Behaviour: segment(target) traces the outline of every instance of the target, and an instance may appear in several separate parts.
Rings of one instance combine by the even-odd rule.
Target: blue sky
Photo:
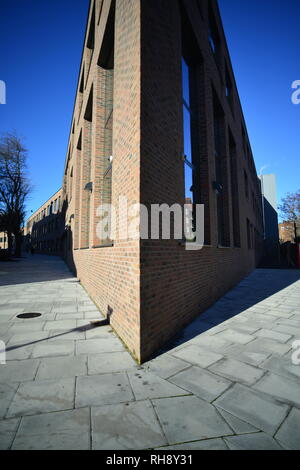
[[[29,151],[29,172],[34,186],[34,190],[27,205],[29,215],[31,210],[35,210],[53,194],[58,190],[62,183],[63,170],[73,109],[89,2],[88,0],[1,0],[0,32],[0,80],[6,81],[7,93],[7,105],[0,105],[0,133],[16,130],[19,135],[24,137],[24,141]]]
[[[294,90],[290,89],[293,81],[300,80],[300,63],[299,34],[300,4],[299,0],[219,0],[219,5],[239,93],[255,160],[257,171],[266,166],[264,173],[275,173],[277,178],[278,201],[289,191],[293,192],[300,188],[300,158],[299,145],[300,123],[300,105],[292,104],[291,97]]]
[[[2,0],[1,5],[0,32],[0,80],[5,80],[7,87],[7,105],[0,105],[0,133],[15,130],[25,138],[25,143],[29,150],[29,171],[35,189],[28,203],[28,212],[36,209],[60,187],[71,121],[89,0]],[[264,173],[276,173],[279,200],[286,192],[299,190],[299,143],[300,107],[291,103],[291,85],[294,80],[300,80],[299,35],[300,0],[219,0],[219,4],[237,83],[256,164],[257,170],[265,166]]]

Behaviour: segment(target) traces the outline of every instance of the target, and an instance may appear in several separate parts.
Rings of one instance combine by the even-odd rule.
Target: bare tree
[[[293,223],[293,228],[290,230],[294,232],[294,238],[297,239],[297,221],[299,225],[300,217],[300,189],[294,193],[289,193],[283,198],[279,207],[280,212],[282,217],[285,222],[289,222]]]
[[[280,213],[281,211],[282,216],[285,221],[296,221],[300,219],[300,189],[294,193],[289,193],[282,199],[281,204],[279,207]]]
[[[31,190],[27,175],[27,150],[23,145],[20,138],[15,134],[5,134],[0,139],[0,213],[1,219],[8,237],[8,249],[10,254],[12,247],[12,241],[13,235],[15,240],[15,252],[16,256],[21,256],[22,231],[25,215],[25,201]]]

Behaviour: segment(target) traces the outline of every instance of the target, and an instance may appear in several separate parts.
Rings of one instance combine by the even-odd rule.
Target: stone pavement
[[[292,343],[300,337],[300,271],[268,270],[257,270],[186,328],[153,359],[141,367],[136,364],[110,326],[93,327],[90,321],[100,319],[101,315],[82,287],[59,258],[36,256],[13,262],[0,264],[0,339],[6,343],[6,365],[0,365],[0,449],[187,449],[300,449],[300,365],[292,365]],[[34,319],[19,319],[15,316],[23,312],[40,312],[41,316]]]

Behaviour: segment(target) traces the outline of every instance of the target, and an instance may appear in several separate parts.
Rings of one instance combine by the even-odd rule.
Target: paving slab
[[[93,354],[106,353],[124,351],[125,349],[123,345],[117,337],[113,336],[110,338],[93,339],[85,340],[80,340],[76,342],[76,354]]]
[[[184,397],[177,397],[151,400],[152,402],[169,443],[174,444],[197,440],[219,437],[233,434],[233,432],[220,416],[212,405],[194,396],[186,396]]]
[[[37,358],[59,356],[68,356],[74,354],[75,342],[73,341],[64,341],[48,341],[39,343],[33,348],[32,357]]]
[[[76,328],[77,326],[77,321],[75,320],[55,320],[53,321],[47,321],[45,324],[44,330],[46,331],[51,330],[71,330]]]
[[[153,449],[154,447],[166,445],[166,441],[150,401],[141,401],[130,403],[93,407],[91,412],[92,418],[92,447],[96,450],[126,450],[133,449],[137,450],[146,449]]]
[[[118,352],[97,354],[93,354],[88,356],[88,375],[94,375],[106,373],[117,372],[128,370],[136,369],[137,365],[136,363],[128,352],[124,351],[125,352]],[[78,356],[79,359],[82,356]]]
[[[0,419],[4,418],[6,414],[10,404],[16,392],[19,385],[18,383],[0,383]]]
[[[256,382],[264,375],[265,371],[239,361],[232,359],[224,358],[216,364],[210,367],[209,366],[209,370],[215,373],[225,377],[232,381],[238,382],[243,384],[250,385],[254,384]]]
[[[171,353],[177,358],[182,359],[191,364],[195,364],[200,366],[204,368],[209,366],[213,364],[223,358],[223,356],[214,352],[208,351],[203,348],[193,345],[184,348],[179,351]]]
[[[18,345],[20,346],[8,347],[6,349],[6,361],[10,361],[21,360],[29,359],[32,355],[33,345],[29,346],[24,346]],[[0,381],[1,379],[1,374],[0,376]]]
[[[89,329],[87,329],[85,333],[86,337],[86,339],[108,338],[112,335],[114,335],[113,331],[110,326],[100,326],[102,327],[97,327]]]
[[[21,416],[39,414],[47,412],[57,411],[71,409],[74,407],[74,402],[75,378],[68,378],[66,379],[61,379],[33,381],[20,384],[7,413],[7,417]]]
[[[233,359],[237,358],[240,362],[248,364],[255,366],[260,366],[264,362],[271,356],[271,352],[260,352],[248,351],[245,347],[241,345],[236,344],[226,348],[225,355]]]
[[[134,397],[126,373],[117,373],[115,374],[108,374],[88,376],[82,376],[77,378],[75,404],[76,408],[87,406],[95,406],[107,404],[115,404],[124,402],[133,401]]]
[[[13,335],[18,334],[22,334],[29,333],[35,331],[42,331],[44,327],[45,323],[46,322],[35,321],[37,322],[32,322],[28,321],[27,323],[23,322],[19,323],[12,323],[12,325],[9,331],[9,333]]]
[[[291,350],[291,345],[289,344],[285,344],[274,341],[276,340],[271,340],[260,338],[258,338],[253,341],[245,346],[245,350],[247,351],[251,351],[256,353],[259,352],[264,352],[281,356],[285,355],[287,352]]]
[[[261,329],[254,335],[260,338],[265,338],[275,340],[281,343],[285,343],[290,339],[293,337],[290,335],[285,334],[277,332],[273,330]]]
[[[230,387],[232,383],[228,380],[227,380],[204,369],[194,366],[190,368],[179,373],[171,378],[170,381],[175,384],[181,387],[188,393],[192,393],[201,398],[209,402],[214,400]]]
[[[138,371],[133,371],[128,373],[128,377],[136,400],[140,400],[147,399],[164,397],[173,396],[178,396],[190,394],[191,393],[182,388],[175,385],[151,372],[147,371],[140,370]]]
[[[47,339],[49,335],[49,333],[44,331],[40,331],[36,332],[32,331],[33,332],[29,332],[21,334],[14,334],[10,339],[7,345],[8,346],[20,345],[21,344],[25,346],[29,345],[34,344],[37,342]]]
[[[78,330],[50,330],[48,340],[51,341],[56,341],[69,340],[67,341],[84,340],[85,338],[85,332]]]
[[[258,432],[257,428],[256,428],[245,421],[242,420],[225,411],[218,407],[218,411],[222,416],[230,427],[235,433],[236,434],[246,434],[254,432]]]
[[[236,436],[229,436],[224,438],[224,439],[230,450],[283,450],[276,440],[271,437],[265,433],[259,432],[260,433],[247,434]]]
[[[271,371],[277,374],[295,381],[299,384],[300,382],[300,367],[292,363],[291,358],[291,353],[286,357],[275,357],[273,356],[261,364],[261,368],[267,370]]]
[[[228,329],[224,331],[217,334],[216,337],[222,339],[220,340],[225,340],[229,342],[242,344],[246,344],[254,340],[254,337],[248,334],[242,333],[237,331],[233,329]]]
[[[157,450],[164,450],[168,451],[173,450],[179,451],[182,450],[209,450],[214,451],[221,450],[223,451],[228,449],[223,439],[219,438],[215,438],[217,439],[210,439],[197,441],[189,442],[182,444],[174,445],[165,447],[157,448]]]
[[[25,359],[27,360],[15,361],[9,361],[4,365],[0,365],[1,369],[0,370],[0,383],[19,382],[23,382],[27,381],[34,380],[39,363],[39,360],[35,359]]]
[[[87,407],[82,409],[49,413],[33,416],[23,417],[12,447],[15,450],[90,450],[90,411]]]
[[[269,372],[253,386],[254,389],[269,395],[276,398],[285,403],[288,403],[293,405],[300,406],[300,394],[299,381],[298,383],[287,378],[283,380],[282,376]]]
[[[275,437],[277,440],[288,448],[294,450],[300,450],[300,409],[293,408],[287,418],[282,425],[276,434]]]
[[[166,354],[158,357],[148,362],[145,368],[150,371],[156,374],[160,377],[166,379],[176,374],[181,371],[190,367],[190,364],[175,357],[170,354]]]
[[[192,344],[194,344],[207,350],[210,350],[217,353],[221,354],[225,352],[227,347],[228,347],[233,343],[230,341],[223,340],[218,336],[220,335],[214,336],[210,336],[200,335],[198,336],[192,340]]]
[[[2,420],[0,422],[0,450],[6,450],[10,449],[12,443],[14,438],[20,422],[20,418],[16,418],[12,419]]]
[[[271,397],[239,384],[236,384],[215,401],[214,405],[249,423],[258,429],[272,435],[276,432],[282,422],[285,418],[289,410],[289,406],[283,403],[280,403]]]
[[[87,356],[81,356],[79,357],[55,357],[45,358],[41,359],[40,365],[37,372],[36,380],[41,380],[59,378],[69,378],[83,375],[87,375]]]

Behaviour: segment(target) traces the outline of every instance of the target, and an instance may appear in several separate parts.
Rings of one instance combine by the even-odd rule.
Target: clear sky
[[[0,24],[0,79],[7,83],[7,105],[0,105],[0,133],[15,130],[24,138],[29,151],[29,171],[35,189],[28,204],[28,212],[35,210],[60,188],[70,127],[85,29],[89,0],[2,0]],[[293,81],[300,80],[299,34],[300,0],[219,0],[219,4],[237,83],[258,173],[265,166],[264,173],[276,173],[279,200],[286,192],[299,190],[299,145],[300,105],[293,105],[291,101],[292,90],[291,85]]]
[[[63,170],[69,135],[85,30],[89,0],[1,0],[0,19],[0,80],[6,81],[7,93],[7,105],[0,105],[0,133],[16,130],[19,135],[24,137],[24,141],[29,151],[29,171],[34,190],[28,203],[28,215],[35,210],[58,190],[62,183]]]
[[[293,91],[291,85],[296,80],[300,80],[300,50],[299,46],[300,16],[300,0],[219,0],[219,5],[236,80],[258,173],[264,167],[263,174],[276,173],[278,201],[289,191],[293,192],[300,188],[300,157],[299,146],[300,124],[300,105],[293,105],[291,99]]]

